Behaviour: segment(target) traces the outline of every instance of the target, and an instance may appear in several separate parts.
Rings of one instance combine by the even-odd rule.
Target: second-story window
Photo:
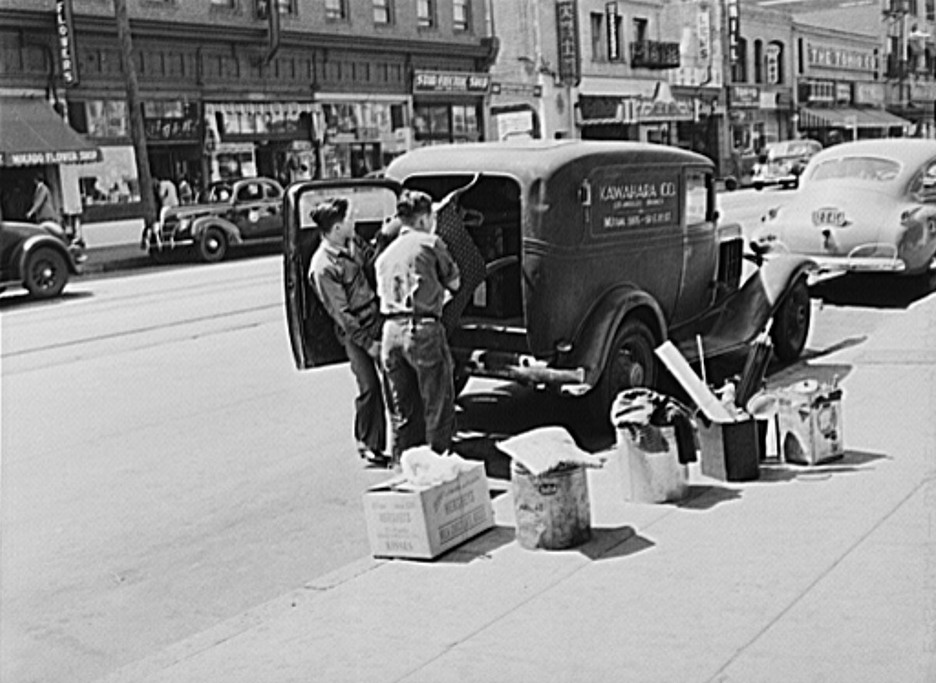
[[[466,31],[470,30],[471,23],[470,0],[453,0],[453,29],[456,31]]]
[[[644,18],[633,18],[634,38],[634,42],[642,42],[647,40],[648,26],[648,20]]]
[[[373,0],[373,16],[375,24],[384,25],[390,25],[393,21],[393,16],[391,0]]]
[[[763,60],[764,56],[763,51],[763,43],[760,39],[754,41],[754,54],[753,58],[754,66],[754,82],[759,84],[763,82]]]
[[[926,0],[926,17],[927,21],[936,21],[936,2],[933,0]]]
[[[420,28],[434,28],[436,24],[435,11],[435,0],[417,0],[417,26]]]
[[[592,61],[602,61],[604,58],[604,14],[593,11],[590,16],[591,39],[592,51]]]
[[[325,8],[326,20],[331,21],[343,21],[347,19],[347,9],[346,0],[325,0]]]

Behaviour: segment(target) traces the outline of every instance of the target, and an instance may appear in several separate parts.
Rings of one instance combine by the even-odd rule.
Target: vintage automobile
[[[882,139],[844,143],[822,151],[813,158],[802,176],[802,187],[786,204],[770,209],[752,235],[751,249],[767,257],[790,253],[806,255],[824,272],[871,271],[922,274],[930,268],[936,253],[936,141],[920,139]]]
[[[43,299],[57,296],[62,292],[71,275],[78,275],[81,270],[81,264],[86,258],[81,243],[69,242],[61,226],[53,222],[39,224],[0,220],[0,291],[11,285],[22,286],[34,297]]]
[[[283,223],[282,211],[283,189],[279,183],[269,178],[244,178],[236,180],[214,182],[200,193],[196,204],[182,205],[168,210],[156,228],[144,228],[140,246],[158,261],[166,252],[182,247],[194,247],[202,261],[211,263],[223,260],[228,252],[229,246],[262,240],[281,240]]]
[[[818,141],[810,139],[799,139],[769,143],[764,150],[761,161],[755,167],[751,185],[757,190],[761,190],[766,186],[778,185],[784,188],[794,188],[798,186],[799,177],[811,158],[822,149],[822,145]]]
[[[384,179],[299,183],[288,188],[286,200],[285,278],[287,319],[296,365],[302,369],[343,360],[343,352],[333,339],[333,328],[305,277],[309,261],[320,238],[308,219],[312,205],[330,196],[349,196],[360,233],[369,237],[393,211],[401,187],[424,190],[438,201],[462,187],[458,202],[463,225],[483,259],[482,281],[473,289],[456,329],[450,335],[457,380],[472,375],[501,378],[590,398],[597,414],[605,415],[614,397],[625,387],[654,385],[660,373],[653,349],[671,338],[689,359],[697,357],[697,334],[702,335],[706,358],[741,347],[761,332],[772,318],[777,352],[786,359],[797,357],[806,342],[811,306],[804,280],[806,259],[792,257],[767,264],[741,284],[743,239],[739,225],[718,225],[713,163],[706,157],[671,147],[638,143],[559,140],[486,143],[421,148],[392,161]],[[453,251],[465,278],[465,263],[458,248]]]

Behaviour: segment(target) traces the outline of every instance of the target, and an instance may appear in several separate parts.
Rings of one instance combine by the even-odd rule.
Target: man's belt
[[[385,319],[392,320],[411,320],[417,322],[439,321],[440,317],[433,314],[420,314],[409,312],[396,312],[394,313],[385,314]]]

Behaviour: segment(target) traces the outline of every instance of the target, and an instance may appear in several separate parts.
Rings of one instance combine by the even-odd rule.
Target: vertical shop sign
[[[780,81],[780,63],[781,49],[779,45],[772,43],[768,45],[765,53],[766,67],[766,80],[769,85],[777,85]]]
[[[727,12],[729,47],[729,51],[731,66],[734,67],[740,63],[739,41],[740,39],[740,13],[738,0],[727,0]]]
[[[80,82],[76,54],[71,0],[56,0],[55,6],[57,51],[64,83],[68,87],[78,86]]]
[[[710,12],[708,6],[700,6],[697,18],[697,27],[698,49],[699,57],[705,65],[710,63],[711,53],[711,27]]]
[[[559,57],[559,74],[562,81],[565,85],[577,86],[580,80],[580,61],[577,10],[577,4],[575,0],[558,0],[556,4]]]
[[[608,2],[605,6],[607,31],[608,57],[608,61],[618,61],[620,58],[620,45],[618,31],[619,24],[618,19],[618,7],[617,2]]]

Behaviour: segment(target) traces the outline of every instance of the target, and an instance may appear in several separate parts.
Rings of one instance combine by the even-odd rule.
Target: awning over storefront
[[[800,128],[886,128],[895,127],[908,128],[912,125],[910,121],[880,109],[834,108],[823,109],[817,108],[802,108],[800,112]]]
[[[36,98],[0,97],[0,167],[8,167],[91,162],[101,160],[100,150],[69,127],[54,111],[46,101]]]

